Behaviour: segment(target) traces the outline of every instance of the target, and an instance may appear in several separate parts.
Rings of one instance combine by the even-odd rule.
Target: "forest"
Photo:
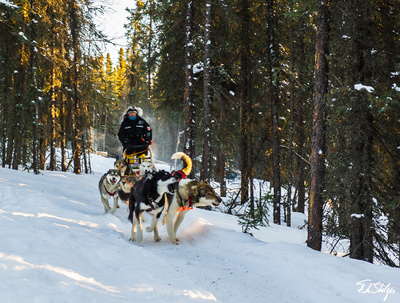
[[[87,0],[0,0],[0,161],[2,167],[33,171],[54,170],[90,173],[90,152],[105,151],[110,157],[121,156],[121,148],[116,136],[123,112],[128,105],[140,106],[153,129],[153,152],[159,160],[167,161],[176,150],[184,150],[194,161],[195,172],[201,179],[217,182],[222,196],[226,196],[226,180],[240,176],[241,185],[229,208],[249,203],[252,214],[261,213],[267,198],[273,213],[273,223],[290,225],[291,211],[308,213],[308,246],[319,251],[323,240],[333,239],[332,252],[340,241],[349,241],[348,257],[376,263],[399,267],[400,239],[400,2],[396,0],[302,0],[222,0],[132,1],[126,26],[127,49],[120,49],[118,62],[112,62],[109,55],[101,54],[101,45],[111,41],[95,26],[95,17],[105,13],[106,2]],[[255,179],[270,181],[270,192],[261,197],[253,191]],[[102,135],[102,144],[95,143],[94,135]]]

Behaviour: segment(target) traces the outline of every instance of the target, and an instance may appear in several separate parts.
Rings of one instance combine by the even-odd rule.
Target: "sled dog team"
[[[215,192],[213,188],[206,182],[184,178],[192,171],[192,161],[189,156],[182,152],[177,152],[170,159],[181,159],[184,163],[184,167],[178,171],[168,172],[164,170],[157,171],[153,162],[142,162],[140,166],[139,177],[132,172],[126,160],[117,158],[114,164],[114,169],[110,169],[107,173],[102,176],[99,182],[99,189],[105,213],[109,212],[114,213],[118,206],[118,198],[123,201],[129,203],[129,219],[132,224],[132,231],[130,240],[140,243],[143,238],[142,217],[143,211],[152,215],[152,220],[150,226],[146,228],[146,232],[154,232],[154,240],[157,242],[161,240],[159,236],[157,223],[163,212],[162,224],[166,224],[169,241],[174,244],[178,244],[176,233],[188,210],[198,206],[219,206],[221,199]],[[113,197],[113,205],[111,209],[108,201]]]

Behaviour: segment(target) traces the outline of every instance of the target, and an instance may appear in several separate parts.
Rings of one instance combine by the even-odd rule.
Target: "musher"
[[[126,155],[134,154],[138,157],[145,157],[149,148],[152,143],[152,130],[150,126],[140,115],[142,115],[142,110],[133,106],[129,106],[123,116],[123,120],[118,133],[118,137],[123,146],[123,149]]]

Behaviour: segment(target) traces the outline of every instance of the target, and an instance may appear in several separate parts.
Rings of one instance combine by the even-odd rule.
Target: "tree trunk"
[[[219,150],[218,157],[218,180],[220,184],[220,193],[221,197],[226,197],[227,192],[227,188],[225,176],[225,151],[223,148]]]
[[[217,163],[218,167],[218,177],[220,185],[220,193],[221,197],[226,197],[227,192],[227,188],[225,175],[226,149],[224,143],[221,139],[220,141],[220,145],[218,149],[218,159]],[[222,109],[220,111],[220,137],[224,136],[225,132],[226,118],[224,110],[224,105],[222,101],[221,107],[222,105]]]
[[[61,140],[60,144],[61,154],[61,169],[64,173],[67,169],[66,162],[66,123],[67,103],[66,105],[67,94],[62,89],[60,92],[60,98],[61,102],[60,109],[61,107],[60,114],[60,124]]]
[[[56,110],[56,87],[55,83],[56,79],[55,51],[56,35],[55,31],[56,23],[54,13],[52,11],[51,15],[50,42],[49,48],[50,46],[50,55],[52,59],[51,66],[51,78],[49,95],[51,100],[50,101],[50,135],[49,142],[50,148],[49,171],[56,171],[56,118],[57,114]]]
[[[75,1],[73,0],[70,7],[71,11],[70,20],[72,43],[73,58],[72,65],[72,88],[73,92],[72,96],[72,100],[73,105],[71,119],[72,117],[73,137],[73,156],[74,174],[81,174],[81,165],[82,143],[81,106],[80,102],[79,81],[79,62],[80,56],[79,43],[79,39],[78,20]]]
[[[1,110],[2,114],[1,151],[1,164],[3,168],[8,164],[6,155],[7,149],[7,140],[9,145],[11,138],[7,135],[11,132],[7,128],[9,120],[10,115],[8,115],[8,111],[12,108],[11,103],[12,101],[10,97],[11,93],[10,84],[12,79],[11,74],[12,74],[11,70],[13,70],[9,67],[10,61],[10,53],[8,43],[3,50],[5,55],[3,59],[4,60],[3,65],[9,68],[1,68],[2,75],[3,81],[3,96],[4,98],[0,105]]]
[[[36,80],[36,56],[35,45],[32,43],[29,48],[30,54],[29,86],[29,104],[31,104],[31,108],[30,112],[32,115],[32,168],[35,174],[39,174],[38,139],[38,132],[37,128],[38,122],[37,120],[39,115],[38,110],[37,81]],[[34,13],[33,13],[36,8],[32,0],[30,2],[30,17],[31,21],[29,27],[29,35],[31,41],[36,41],[36,32],[34,18]]]
[[[358,108],[353,112],[360,118],[366,120],[360,123],[362,126],[355,135],[359,135],[361,132],[361,137],[356,137],[353,139],[359,141],[353,143],[356,147],[356,151],[353,155],[357,157],[352,159],[353,169],[357,172],[356,177],[352,182],[351,187],[351,202],[352,208],[350,242],[350,257],[356,259],[362,260],[373,263],[373,238],[372,233],[373,227],[372,218],[373,216],[372,211],[373,199],[371,191],[372,181],[372,153],[373,139],[372,130],[373,120],[372,116],[368,111],[367,102],[364,100],[358,100],[353,109]]]
[[[299,38],[299,61],[300,63],[298,69],[298,82],[300,87],[298,96],[297,109],[297,125],[298,155],[304,156],[305,133],[304,128],[304,111],[306,96],[303,87],[305,87],[304,82],[304,65],[301,63],[305,62],[304,40],[304,36],[302,31]],[[297,163],[297,167],[298,175],[296,187],[297,187],[297,211],[303,213],[305,212],[305,168],[304,161],[298,157]]]
[[[311,143],[311,173],[310,196],[307,246],[315,250],[321,250],[322,240],[322,219],[323,199],[325,164],[325,109],[325,103],[324,99],[327,92],[328,82],[328,64],[327,60],[328,56],[329,10],[329,4],[324,1],[319,1],[316,41],[316,58],[315,81],[315,85],[313,103],[313,119]]]
[[[295,73],[294,54],[294,29],[293,18],[291,18],[290,27],[290,67],[291,71],[290,84],[290,106],[289,139],[289,151],[288,160],[289,164],[288,173],[288,186],[286,203],[285,208],[285,217],[286,225],[290,227],[291,225],[291,211],[293,203],[292,199],[293,173],[293,164],[294,160],[293,157],[294,123],[294,110],[295,88],[295,81],[293,77]],[[293,3],[292,1],[290,11],[293,12]]]
[[[242,22],[241,39],[242,43],[241,56],[241,63],[240,72],[241,76],[240,113],[240,158],[241,180],[241,204],[247,203],[249,192],[249,174],[248,151],[248,117],[249,89],[251,81],[250,80],[249,63],[250,57],[249,24],[250,20],[249,11],[249,5],[248,0],[242,0],[241,7]]]
[[[351,140],[356,148],[356,152],[352,156],[353,169],[356,173],[351,185],[352,193],[351,197],[352,211],[351,223],[352,225],[350,237],[350,257],[373,263],[373,215],[372,211],[373,203],[372,185],[373,147],[373,117],[369,108],[370,103],[367,96],[358,91],[352,107],[353,116],[359,127],[355,128],[352,134]],[[368,64],[372,59],[368,57],[368,53],[371,54],[374,47],[365,42],[371,35],[371,20],[369,4],[355,1],[354,12],[357,17],[354,35],[356,37],[355,42],[354,49],[356,61],[352,74],[354,78],[354,84],[359,83],[372,83],[372,78]]]
[[[192,39],[192,10],[193,2],[192,0],[188,0],[186,4],[185,31],[184,52],[185,74],[184,101],[184,111],[185,115],[184,122],[183,150],[187,154],[193,159],[195,159],[195,123],[194,119],[195,113],[195,109],[193,99],[193,93],[192,64],[191,53],[192,45],[191,47]],[[195,161],[193,161],[193,168],[193,172],[195,169]]]
[[[279,83],[277,74],[278,70],[278,57],[277,59],[278,49],[277,42],[275,36],[274,1],[270,0],[267,5],[268,13],[268,21],[267,19],[269,45],[268,50],[269,78],[270,89],[271,107],[272,131],[273,140],[272,141],[272,159],[273,181],[274,196],[273,213],[273,220],[275,224],[281,224],[281,195],[280,172],[280,151],[278,119],[279,87]]]
[[[151,81],[151,66],[150,61],[151,63],[152,50],[153,30],[152,26],[153,22],[153,1],[150,0],[149,7],[150,5],[149,12],[149,19],[150,17],[149,24],[149,37],[148,44],[147,49],[148,47],[147,54],[147,104],[148,110],[150,113],[151,106],[151,102],[150,104],[152,92],[151,91],[152,86]]]
[[[22,114],[22,109],[18,108],[17,104],[23,104],[22,95],[18,92],[22,92],[29,88],[24,85],[26,84],[25,73],[23,62],[23,58],[19,57],[19,62],[20,62],[17,75],[14,76],[14,84],[16,95],[15,93],[13,108],[12,118],[15,126],[12,131],[9,140],[12,144],[8,144],[7,149],[8,147],[7,157],[12,169],[17,170],[19,165],[21,164],[21,154],[23,146],[20,144],[24,141],[22,137],[22,125],[16,121],[21,121],[23,113]]]
[[[210,176],[211,153],[211,92],[210,88],[211,84],[210,76],[211,68],[211,24],[212,0],[205,0],[205,23],[204,44],[205,42],[204,51],[203,91],[203,117],[204,121],[203,144],[203,148],[202,163],[201,168],[200,179],[210,181],[211,175]]]

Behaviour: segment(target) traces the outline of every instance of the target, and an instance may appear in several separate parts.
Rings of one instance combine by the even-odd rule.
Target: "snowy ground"
[[[102,174],[113,166],[113,159],[91,156],[95,173],[88,175],[46,171],[40,175],[0,168],[0,303],[95,302],[219,302],[228,303],[331,302],[400,302],[400,270],[313,251],[305,246],[306,231],[272,224],[255,232],[255,238],[242,233],[236,217],[220,213],[195,209],[189,212],[177,234],[181,239],[179,247],[168,243],[165,226],[160,226],[161,242],[155,243],[151,234],[145,232],[142,246],[129,241],[131,225],[127,219],[127,205],[122,205],[115,215],[105,215],[97,188],[98,181]],[[303,218],[300,214],[295,214],[293,220],[301,225]]]

